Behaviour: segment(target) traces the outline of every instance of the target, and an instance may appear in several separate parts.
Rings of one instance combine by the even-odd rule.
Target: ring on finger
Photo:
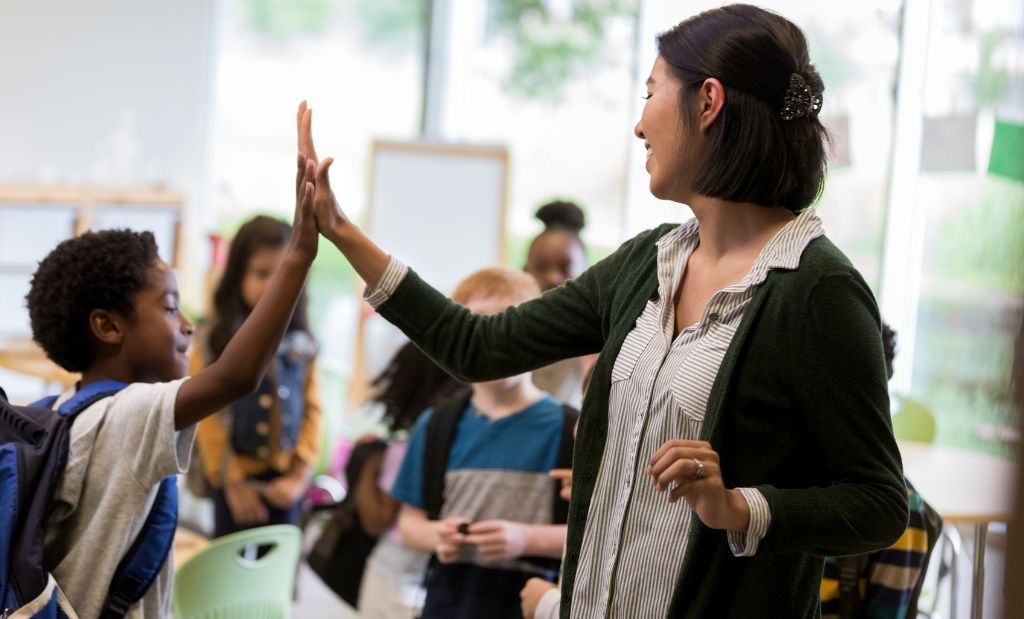
[[[697,458],[692,458],[696,466],[695,472],[693,474],[693,479],[702,479],[705,475],[705,467],[703,463]]]

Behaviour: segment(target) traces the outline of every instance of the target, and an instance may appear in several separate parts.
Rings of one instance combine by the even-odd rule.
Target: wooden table
[[[971,618],[982,618],[984,586],[984,558],[988,526],[992,522],[1007,523],[1011,518],[1015,493],[1016,465],[1014,461],[955,448],[910,441],[899,441],[905,476],[948,523],[973,525],[975,546],[973,578],[971,594]]]
[[[59,385],[62,391],[74,384],[79,378],[78,374],[69,373],[50,361],[45,354],[31,339],[9,339],[0,343],[0,367],[42,379],[48,383]]]
[[[196,554],[207,547],[209,544],[209,540],[203,536],[188,529],[180,527],[176,529],[173,545],[174,551],[173,559],[175,572],[182,565]]]

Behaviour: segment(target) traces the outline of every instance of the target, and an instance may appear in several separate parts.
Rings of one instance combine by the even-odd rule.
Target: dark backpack
[[[367,559],[376,545],[378,538],[366,532],[359,518],[356,503],[356,488],[362,473],[370,458],[383,453],[387,446],[385,442],[378,440],[357,444],[352,451],[345,469],[347,493],[341,502],[315,507],[315,511],[330,509],[331,515],[308,555],[307,561],[313,571],[342,599],[354,608],[358,607],[359,593]]]
[[[918,602],[932,552],[941,534],[943,522],[941,517],[907,481],[910,516],[905,534],[907,543],[896,542],[900,549],[888,548],[871,553],[826,559],[824,579],[838,581],[838,595],[835,599],[823,601],[822,614],[826,616],[836,616],[840,619],[894,619],[904,617],[916,617]],[[872,583],[872,574],[877,571],[890,573],[894,577],[881,579],[891,585],[899,581],[899,574],[915,574],[914,581],[896,589]]]
[[[458,424],[471,398],[470,394],[451,399],[435,408],[426,428],[422,484],[422,489],[425,511],[431,520],[439,520],[444,499],[445,478],[451,446],[454,442]],[[573,431],[580,412],[567,404],[563,404],[563,424],[555,468],[572,468]],[[552,524],[567,524],[569,503],[560,497],[558,484],[553,482],[552,506]],[[557,559],[533,557],[522,558],[557,576],[560,563]]]
[[[43,561],[43,547],[48,519],[52,510],[54,490],[67,462],[71,426],[77,414],[99,401],[120,391],[126,384],[105,380],[82,388],[56,410],[51,409],[57,396],[46,398],[26,407],[12,406],[0,388],[0,543],[0,617],[18,610],[30,617],[52,619],[67,616],[65,609],[70,607]],[[109,588],[102,619],[123,617],[130,606],[142,598],[160,572],[172,547],[177,521],[177,489],[175,476],[163,480],[149,515],[140,533],[117,568]]]

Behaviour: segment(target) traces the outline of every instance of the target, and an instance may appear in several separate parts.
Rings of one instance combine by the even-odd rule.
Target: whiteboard
[[[483,268],[503,265],[505,256],[505,223],[508,167],[508,153],[504,147],[422,142],[375,141],[372,148],[369,200],[364,228],[369,237],[385,251],[416,271],[426,282],[448,295],[462,279]],[[366,383],[377,375],[406,340],[404,335],[377,314],[362,315],[359,323],[352,384],[349,395],[352,402],[362,401],[366,396]]]
[[[443,292],[450,293],[458,282],[479,269],[501,265],[505,255],[504,226],[506,206],[508,155],[505,147],[460,145],[431,142],[409,142],[375,141],[371,158],[371,176],[366,227],[368,236],[384,250],[415,270],[429,283]]]

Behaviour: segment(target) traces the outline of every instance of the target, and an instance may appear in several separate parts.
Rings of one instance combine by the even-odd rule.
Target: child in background
[[[565,416],[562,404],[540,391],[526,374],[472,385],[472,394],[460,415],[448,454],[440,519],[429,520],[423,490],[427,429],[434,411],[425,412],[416,423],[392,495],[402,503],[398,525],[403,543],[413,548],[436,554],[439,563],[430,569],[422,618],[521,618],[519,593],[526,581],[538,571],[521,557],[560,558],[566,527],[553,524],[553,482],[547,475],[558,459]],[[528,275],[504,269],[487,269],[470,276],[458,286],[451,298],[479,314],[492,314],[539,296],[538,286]]]
[[[585,249],[579,235],[585,225],[584,211],[574,202],[557,200],[545,204],[535,213],[535,217],[543,222],[545,229],[531,241],[523,271],[534,277],[543,293],[579,276],[588,267]],[[584,377],[596,359],[596,354],[590,356],[566,359],[532,371],[534,385],[551,394],[557,399],[579,408],[582,402],[582,385]]]
[[[204,473],[212,489],[215,511],[215,533],[217,537],[255,526],[271,524],[298,524],[302,499],[307,489],[310,470],[318,455],[321,409],[316,380],[315,356],[318,348],[309,331],[305,297],[303,292],[269,371],[255,392],[199,423],[196,437]],[[217,360],[230,340],[258,302],[285,255],[292,229],[285,222],[259,215],[242,225],[232,241],[224,271],[214,294],[213,316],[208,326],[201,329],[192,358],[193,373]]]
[[[402,543],[398,532],[397,517],[400,504],[388,494],[396,478],[408,446],[408,434],[423,411],[439,403],[468,393],[469,387],[444,372],[412,343],[407,343],[397,352],[388,365],[372,383],[373,393],[371,403],[383,408],[381,419],[387,426],[389,444],[384,452],[368,461],[354,489],[359,520],[368,534],[381,536],[367,562],[360,590],[358,609],[361,619],[412,619],[423,605],[423,581],[430,553],[410,548]]]
[[[107,608],[107,591],[121,558],[128,553],[164,478],[187,471],[196,422],[250,393],[260,383],[284,334],[316,252],[318,240],[313,206],[313,163],[300,156],[294,233],[282,262],[259,303],[213,364],[186,380],[187,352],[193,327],[180,311],[177,281],[170,267],[159,259],[153,235],[122,230],[91,232],[59,244],[38,266],[27,299],[34,339],[54,362],[70,372],[81,372],[82,378],[76,389],[106,381],[128,383],[127,388],[82,410],[71,426],[68,461],[56,489],[45,540],[44,565],[52,572],[79,618],[100,617]],[[174,562],[166,556],[160,574],[140,599],[126,610],[129,619],[169,616]],[[75,393],[71,390],[56,401],[58,407]]]

